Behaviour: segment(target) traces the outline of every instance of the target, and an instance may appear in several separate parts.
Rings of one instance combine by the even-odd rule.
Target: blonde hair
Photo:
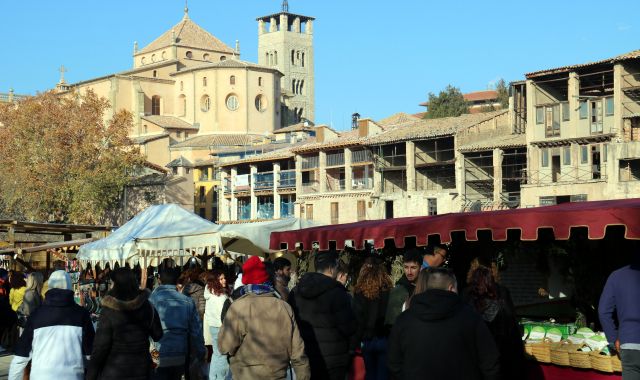
[[[43,287],[43,277],[42,273],[38,272],[33,272],[28,275],[28,276],[26,280],[26,286],[27,290],[33,290],[39,294],[40,294],[41,291]]]

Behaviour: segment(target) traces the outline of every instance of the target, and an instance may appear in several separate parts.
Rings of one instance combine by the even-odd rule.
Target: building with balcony
[[[528,163],[527,183],[522,186],[522,206],[546,205],[574,201],[586,201],[634,197],[640,194],[637,172],[640,161],[640,138],[637,134],[640,123],[640,51],[634,51],[623,55],[595,62],[544,70],[526,74],[526,106]]]

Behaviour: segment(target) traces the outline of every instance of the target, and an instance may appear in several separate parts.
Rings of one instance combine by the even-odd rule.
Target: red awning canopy
[[[507,239],[507,230],[520,230],[522,240],[538,240],[538,229],[552,228],[557,240],[568,240],[571,227],[587,227],[589,239],[604,239],[606,226],[622,226],[626,227],[625,238],[630,239],[640,239],[640,199],[625,199],[621,200],[567,203],[553,206],[482,212],[458,213],[431,216],[409,217],[316,227],[298,230],[271,233],[270,248],[274,250],[282,249],[282,244],[286,244],[288,249],[293,250],[297,242],[301,243],[305,249],[311,248],[314,242],[318,242],[321,250],[329,250],[329,241],[335,241],[339,250],[348,241],[353,241],[354,248],[363,250],[365,241],[373,240],[375,248],[383,248],[385,239],[394,239],[396,247],[404,247],[404,238],[415,237],[418,246],[426,246],[428,235],[439,235],[442,243],[451,242],[451,232],[463,231],[467,240],[475,241],[480,230],[491,231],[494,241],[503,241]]]

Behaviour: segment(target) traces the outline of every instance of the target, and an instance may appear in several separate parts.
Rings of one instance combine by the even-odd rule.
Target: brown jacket
[[[240,380],[267,379],[285,379],[288,366],[290,361],[298,380],[310,380],[310,374],[309,363],[304,351],[304,343],[300,336],[293,312],[290,306],[272,293],[260,294],[248,293],[233,302],[229,308],[218,335],[218,345],[221,353],[230,355],[230,366],[234,379]]]

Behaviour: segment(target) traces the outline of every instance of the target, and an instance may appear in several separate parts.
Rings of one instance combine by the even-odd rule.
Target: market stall
[[[217,252],[222,244],[216,231],[216,225],[175,204],[166,204],[149,207],[105,238],[82,246],[77,256],[78,260],[84,265],[89,264],[94,265],[99,264],[104,267],[107,263],[112,267],[117,263],[124,266],[127,262],[131,265],[140,264],[144,268],[151,265],[157,266],[159,262],[167,257],[180,262],[204,251]]]
[[[580,277],[579,290],[575,293],[581,295],[590,292],[591,323],[599,324],[593,311],[606,276],[632,252],[636,251],[633,240],[640,240],[640,199],[571,203],[553,206],[484,212],[463,213],[369,221],[271,233],[270,249],[341,250],[344,246],[359,251],[374,249],[380,254],[386,251],[396,255],[406,246],[423,246],[433,242],[448,245],[457,276],[463,283],[470,258],[479,252],[501,250],[500,255],[512,248],[518,256],[526,256],[526,250],[535,251],[530,255],[533,261],[548,257],[550,261],[563,259],[572,267],[574,279]],[[537,373],[536,379],[564,378],[619,378],[619,360],[591,342],[567,340],[575,331],[557,336],[555,330],[564,324],[548,321],[540,336],[525,336],[529,358],[533,359],[532,370]],[[520,281],[525,281],[537,267],[533,265],[520,272]],[[603,334],[594,329],[593,334],[604,340]],[[564,297],[567,303],[570,298],[560,292],[554,297]],[[602,252],[614,253],[603,260]],[[574,309],[574,327],[584,327],[578,325]],[[575,357],[575,361],[569,361],[570,356]]]

